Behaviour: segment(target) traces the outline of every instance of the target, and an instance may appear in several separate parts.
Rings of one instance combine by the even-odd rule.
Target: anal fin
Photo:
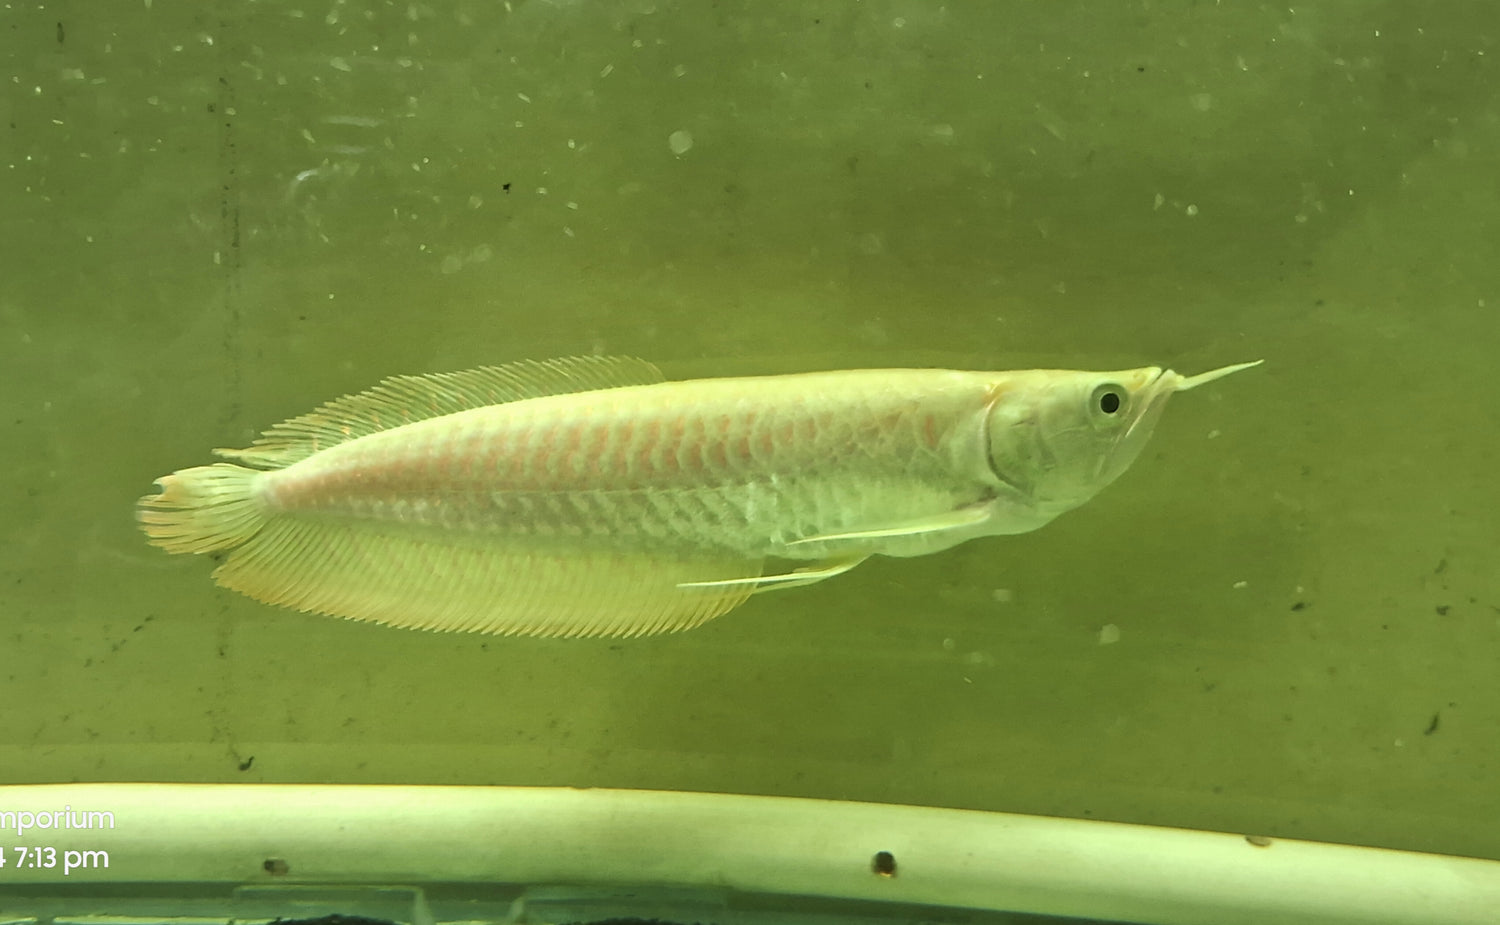
[[[411,628],[510,635],[577,637],[638,636],[684,630],[730,611],[745,601],[755,588],[738,582],[695,587],[680,583],[706,572],[732,575],[753,583],[762,562],[721,556],[546,545],[501,537],[459,534],[358,522],[326,522],[283,515],[268,520],[251,539],[233,550],[213,575],[219,584],[264,602],[340,617]]]

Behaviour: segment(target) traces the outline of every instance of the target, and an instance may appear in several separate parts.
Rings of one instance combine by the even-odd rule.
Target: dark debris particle
[[[256,757],[252,755],[242,761],[238,762],[237,768],[241,771],[248,771],[251,767]]]
[[[1290,608],[1291,611],[1300,611],[1305,609],[1310,604],[1305,601],[1297,601],[1292,604]]]
[[[262,864],[263,870],[270,874],[277,876],[282,876],[288,874],[290,869],[286,860],[279,858],[268,858]],[[337,916],[333,916],[329,918],[337,918]],[[303,920],[306,921],[316,921],[314,920]]]
[[[872,871],[878,876],[888,878],[895,878],[897,871],[896,859],[893,854],[887,851],[879,851],[873,856],[871,867]]]
[[[1429,724],[1424,731],[1423,735],[1431,735],[1438,731],[1440,723],[1440,712],[1435,712],[1432,716]]]
[[[1449,605],[1438,605],[1434,608],[1437,615],[1446,616],[1451,609]]]
[[[1261,835],[1245,835],[1246,842],[1253,846],[1262,848],[1271,846],[1272,840],[1270,837]]]

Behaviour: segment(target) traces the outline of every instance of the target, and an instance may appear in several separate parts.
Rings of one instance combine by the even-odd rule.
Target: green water
[[[1302,8],[1196,3],[641,2],[88,4],[18,2],[0,10],[0,428],[0,779],[494,783],[670,788],[906,802],[1199,827],[1500,857],[1500,592],[1495,525],[1500,284],[1500,22],[1485,4],[1330,2]],[[594,351],[645,356],[675,376],[901,365],[1113,368],[1163,362],[1187,373],[1264,356],[1265,366],[1176,399],[1136,468],[1100,498],[1034,535],[976,541],[937,557],[875,561],[817,587],[771,595],[687,635],[624,642],[492,639],[391,630],[287,613],[213,588],[208,563],[159,554],[135,531],[131,506],[156,477],[382,376]]]

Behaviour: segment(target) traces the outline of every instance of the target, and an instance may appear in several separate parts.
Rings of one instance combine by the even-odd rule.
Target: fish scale
[[[688,413],[674,408],[642,409],[632,395],[621,395],[576,418],[548,423],[546,407],[492,406],[391,431],[386,439],[365,438],[265,476],[265,489],[276,511],[293,514],[310,505],[322,511],[434,527],[455,526],[443,513],[452,511],[475,529],[511,533],[580,533],[574,517],[615,522],[633,522],[654,515],[670,517],[658,533],[731,547],[748,555],[776,554],[765,519],[730,515],[750,510],[749,493],[763,496],[773,474],[799,471],[801,478],[783,480],[778,497],[795,520],[844,527],[840,511],[859,516],[822,487],[830,478],[857,491],[860,477],[887,480],[902,474],[910,481],[940,475],[941,462],[914,436],[920,432],[911,409],[892,411],[858,398],[842,403],[837,415],[818,414],[804,396],[775,416],[753,410],[727,413],[708,401]],[[540,509],[521,510],[506,500],[512,493],[547,499]],[[651,491],[678,502],[669,512],[642,503]],[[420,500],[421,517],[396,504]],[[581,502],[596,492],[605,493],[596,507]],[[726,536],[725,529],[750,532],[745,536]],[[446,441],[433,435],[443,428],[451,432]],[[650,414],[648,427],[638,424],[641,414]],[[781,532],[796,532],[796,524],[786,524]]]

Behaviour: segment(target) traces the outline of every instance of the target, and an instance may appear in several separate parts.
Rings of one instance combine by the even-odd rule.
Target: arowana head
[[[1040,370],[1009,374],[996,386],[996,397],[987,419],[991,468],[1003,485],[1029,499],[1039,519],[1030,529],[1088,501],[1125,471],[1142,451],[1170,396],[1260,364],[1260,360],[1223,367],[1188,378],[1159,366],[1111,372]]]

